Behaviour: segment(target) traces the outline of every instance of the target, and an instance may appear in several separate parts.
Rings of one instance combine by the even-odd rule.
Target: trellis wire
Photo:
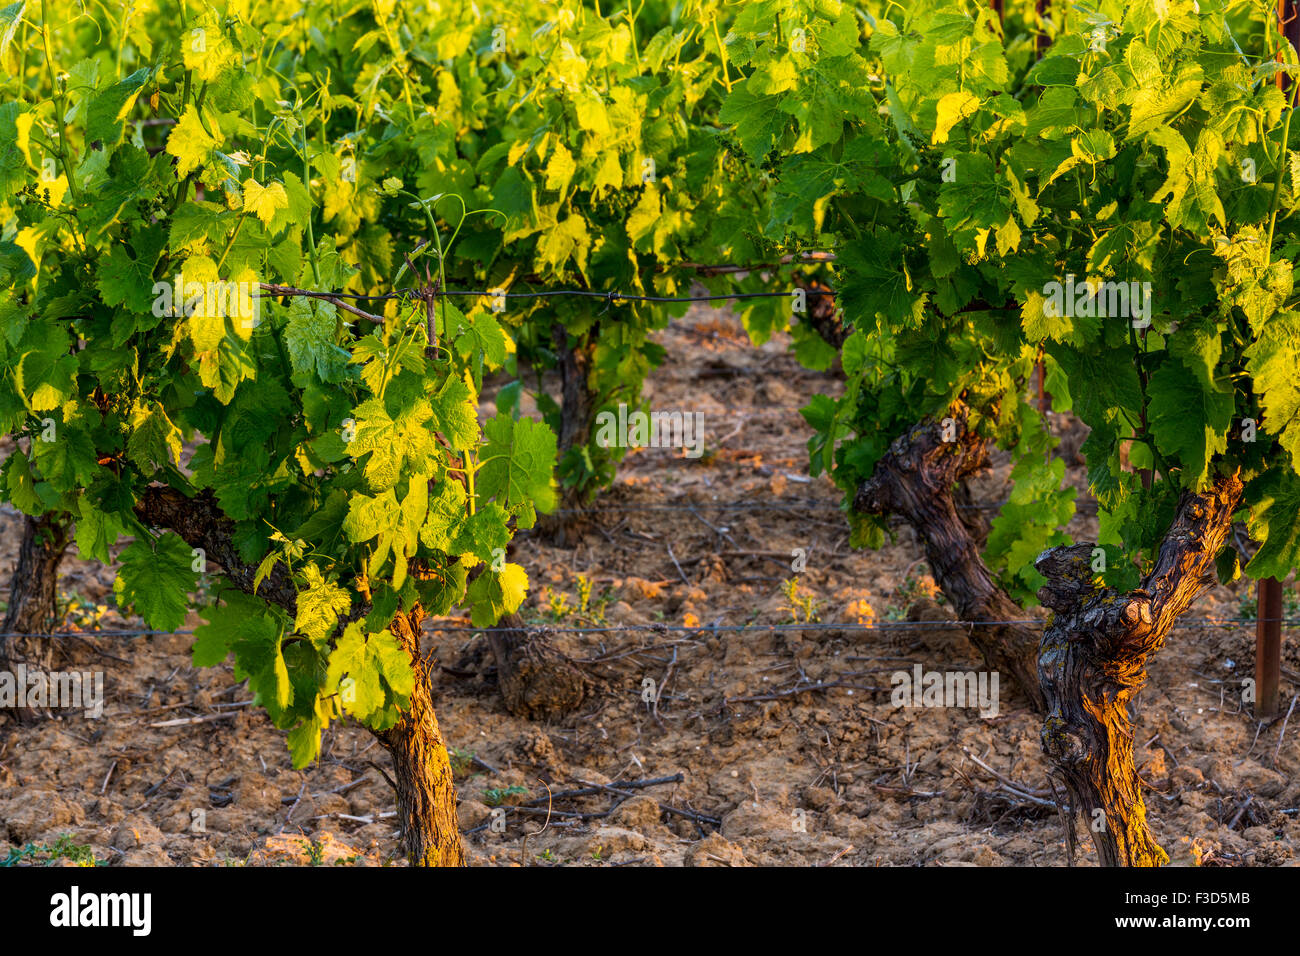
[[[687,634],[708,634],[769,631],[781,632],[802,631],[904,631],[946,629],[971,629],[982,626],[1010,625],[1025,626],[1046,626],[1048,621],[1038,618],[994,620],[885,621],[868,624],[824,622],[773,624],[760,623],[700,625],[680,625],[657,623],[596,626],[552,626],[541,623],[526,624],[523,628],[496,626],[479,627],[465,624],[440,625],[426,622],[426,632],[506,633],[521,630],[542,630],[554,633],[624,633],[667,632]],[[156,636],[191,636],[195,629],[180,629],[175,631],[120,629],[116,630],[35,633],[17,632],[0,632],[0,638],[14,637],[51,639],[68,638]],[[1255,625],[1259,618],[1202,618],[1177,621],[1172,625],[1174,629],[1225,628]],[[1283,618],[1278,622],[1285,627],[1300,627],[1300,618]]]
[[[668,504],[662,505],[630,503],[602,503],[586,508],[556,509],[546,515],[580,515],[607,512],[619,513],[654,512],[689,512],[704,508],[729,511],[784,511],[789,510],[842,511],[840,504],[834,501],[750,502],[737,500],[722,502],[697,502],[679,505]],[[1008,502],[989,504],[954,504],[956,510],[977,511],[1000,511]],[[1097,502],[1084,499],[1075,503],[1091,509],[1097,507]]]
[[[576,289],[513,293],[488,290],[449,290],[431,293],[436,296],[479,296],[489,298],[543,298],[568,296],[607,299],[611,304],[620,301],[634,301],[661,303],[692,302],[763,298],[791,298],[791,291],[759,292],[742,292],[687,296],[664,296],[630,295],[615,291],[606,292]],[[835,296],[832,290],[802,290],[808,296]]]
[[[415,299],[425,297],[475,296],[492,299],[533,299],[570,296],[606,299],[612,304],[621,301],[666,303],[715,301],[739,299],[772,298],[790,298],[792,291],[740,292],[687,296],[657,296],[585,289],[566,289],[529,292],[507,292],[500,290],[477,290],[467,289],[423,290],[415,288],[406,288],[380,294],[361,294],[327,291],[279,289],[258,292],[259,297],[299,296],[361,300],[388,300],[409,296]],[[802,289],[806,296],[835,296],[834,290]]]

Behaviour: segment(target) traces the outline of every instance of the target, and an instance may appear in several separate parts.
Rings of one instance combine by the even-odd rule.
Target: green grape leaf
[[[479,309],[464,327],[464,332],[457,341],[457,348],[463,358],[470,358],[476,350],[482,352],[485,363],[489,369],[499,368],[506,360],[508,348],[508,339],[504,330],[496,318],[489,311]]]
[[[170,531],[153,540],[137,539],[119,554],[119,571],[114,583],[114,591],[121,607],[134,609],[150,628],[166,631],[174,631],[182,626],[186,617],[190,593],[196,582],[196,575],[192,568],[193,557],[191,548],[177,535]]]
[[[1300,476],[1293,471],[1276,469],[1252,481],[1246,488],[1245,499],[1250,507],[1248,526],[1252,538],[1260,543],[1260,547],[1246,566],[1245,572],[1254,579],[1272,578],[1283,581],[1300,563]]]
[[[1227,430],[1231,424],[1234,404],[1231,388],[1208,387],[1179,360],[1171,359],[1164,362],[1152,375],[1148,384],[1150,429],[1160,451],[1182,464],[1184,485],[1200,491],[1207,485],[1211,458],[1227,449]]]
[[[555,435],[547,425],[528,418],[513,419],[508,415],[498,414],[487,421],[484,430],[487,441],[482,453],[481,466],[477,478],[476,491],[483,498],[495,498],[507,510],[519,516],[520,527],[531,527],[535,520],[536,511],[549,512],[556,506],[557,494],[553,472],[557,451]]]
[[[391,631],[367,632],[362,622],[353,622],[348,625],[334,650],[330,655],[324,688],[326,694],[338,694],[343,711],[364,722],[372,718],[390,703],[385,684],[393,696],[392,703],[405,707],[414,688],[414,670],[409,656]]]
[[[392,417],[382,400],[372,399],[355,408],[355,436],[348,446],[348,454],[355,460],[370,455],[363,472],[372,489],[378,491],[392,488],[400,479],[403,471],[422,471],[435,450],[434,436],[425,425],[436,411],[423,399],[417,400]]]
[[[344,381],[351,356],[336,344],[336,332],[339,313],[335,304],[314,299],[297,298],[293,301],[288,310],[288,318],[284,333],[284,340],[295,377],[315,375],[323,384]]]
[[[519,565],[507,563],[504,570],[499,573],[486,568],[469,586],[466,599],[470,606],[472,624],[477,627],[494,626],[504,615],[514,613],[522,604],[527,594],[528,580],[526,571]]]
[[[450,554],[455,553],[455,542],[460,538],[462,529],[467,519],[467,493],[459,482],[447,478],[439,482],[435,494],[430,498],[427,517],[420,531],[420,540],[427,548]]]
[[[168,136],[166,151],[177,159],[176,174],[182,178],[194,172],[205,170],[204,175],[200,177],[206,184],[214,186],[220,183],[221,179],[214,179],[211,173],[207,171],[212,161],[214,150],[223,143],[224,138],[211,132],[217,130],[217,124],[210,120],[205,124],[194,105],[188,105]]]
[[[183,436],[167,415],[166,410],[156,401],[136,405],[130,417],[131,430],[127,443],[128,458],[147,473],[164,467],[169,463],[180,464]]]
[[[297,594],[295,631],[305,635],[318,645],[324,642],[334,630],[341,615],[345,615],[351,610],[352,602],[348,592],[333,582],[325,579],[315,562],[304,565],[301,571],[306,587]]]
[[[1261,399],[1263,414],[1260,426],[1267,433],[1276,437],[1293,461],[1300,461],[1300,378],[1296,377],[1300,364],[1300,312],[1279,312],[1261,328],[1256,341],[1245,350],[1246,368],[1252,378],[1253,387]]]
[[[452,377],[446,380],[432,403],[432,411],[437,429],[455,451],[464,451],[473,447],[479,440],[479,429],[474,389],[465,381]]]
[[[491,565],[505,549],[511,538],[511,533],[508,526],[509,514],[497,502],[493,501],[485,504],[465,521],[452,547],[454,553],[468,553]]]
[[[131,112],[139,93],[146,83],[150,74],[149,68],[143,67],[119,82],[110,85],[92,95],[89,102],[87,125],[85,134],[88,141],[98,141],[107,146],[117,145],[123,134],[123,122]]]
[[[266,643],[274,641],[280,632],[280,625],[262,600],[231,590],[223,592],[220,604],[212,604],[200,611],[201,617],[207,622],[195,628],[192,655],[193,664],[197,667],[210,667],[224,662],[239,642]]]

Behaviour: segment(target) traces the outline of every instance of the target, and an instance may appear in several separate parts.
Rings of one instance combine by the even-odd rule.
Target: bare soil
[[[424,649],[439,662],[433,697],[455,762],[466,851],[474,865],[1064,865],[1066,848],[1038,741],[1039,721],[1002,685],[998,716],[986,719],[975,709],[893,707],[891,675],[898,670],[979,671],[984,665],[940,598],[909,529],[878,553],[852,550],[833,486],[807,476],[807,427],[797,411],[814,393],[838,390],[837,376],[803,371],[779,338],[756,350],[728,312],[698,310],[659,336],[670,356],[648,385],[654,409],[703,411],[709,451],[694,461],[664,448],[632,451],[575,548],[549,547],[538,534],[520,534],[512,554],[533,579],[525,618],[556,628],[556,645],[588,667],[600,686],[585,711],[549,726],[515,719],[503,710],[486,641],[461,618],[432,621]],[[111,865],[402,865],[385,754],[366,730],[336,724],[328,733],[320,763],[293,771],[284,741],[226,665],[200,671],[189,664],[190,636],[96,637],[89,629],[131,626],[112,609],[112,570],[78,558],[74,551],[64,565],[61,590],[86,638],[63,643],[69,666],[104,671],[107,702],[102,720],[75,715],[24,725],[0,716],[0,861],[24,849],[39,861],[62,836]],[[1242,679],[1254,675],[1252,625],[1179,629],[1155,661],[1137,709],[1137,748],[1152,827],[1177,864],[1296,865],[1300,860],[1300,713],[1261,726],[1240,703]],[[1192,618],[1236,619],[1253,587],[1213,588],[1190,611]],[[0,583],[12,572],[22,519],[10,509],[0,513]],[[996,504],[1009,493],[1005,455],[975,487],[977,501]],[[1284,713],[1300,687],[1300,647],[1291,631],[1285,646]],[[1067,416],[1054,416],[1069,460],[1068,479],[1082,490],[1085,470],[1072,459],[1079,432]],[[568,798],[566,790],[676,776],[679,782]],[[1076,540],[1092,540],[1097,519],[1079,514],[1068,528]],[[670,627],[754,624],[744,632],[684,633]],[[795,548],[807,552],[806,570],[791,571]],[[1096,858],[1081,829],[1081,864]]]

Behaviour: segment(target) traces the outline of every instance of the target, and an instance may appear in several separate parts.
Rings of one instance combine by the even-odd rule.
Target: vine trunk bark
[[[923,422],[895,440],[876,466],[872,478],[861,485],[855,494],[854,509],[864,514],[900,514],[915,530],[936,580],[962,620],[980,622],[971,626],[968,635],[989,666],[1010,679],[1038,712],[1045,708],[1035,657],[1037,635],[1015,622],[1025,617],[1022,609],[994,580],[981,555],[981,526],[959,510],[955,488],[960,480],[987,466],[987,442],[966,429],[968,410],[959,406],[947,420]]]
[[[418,610],[396,616],[390,627],[410,657],[415,673],[415,683],[409,706],[395,726],[375,734],[388,751],[393,762],[399,818],[401,822],[403,847],[411,866],[466,866],[466,860],[459,832],[456,795],[451,764],[432,704],[428,668],[419,651],[419,626],[424,612]]]
[[[48,669],[53,666],[55,654],[54,640],[38,636],[52,630],[57,622],[57,597],[58,569],[69,544],[69,528],[66,519],[56,515],[46,515],[39,518],[24,515],[23,530],[16,565],[10,582],[7,608],[0,626],[0,633],[7,635],[0,643],[0,663],[21,662],[32,668]]]
[[[1041,735],[1043,748],[1053,764],[1051,775],[1068,791],[1067,842],[1073,859],[1074,813],[1083,812],[1102,866],[1160,866],[1169,860],[1149,829],[1134,758],[1134,732],[1127,706],[1147,681],[1147,662],[1162,646],[1175,621],[1214,576],[1214,560],[1228,540],[1232,517],[1242,495],[1242,482],[1234,475],[1220,478],[1202,494],[1183,493],[1152,570],[1135,590],[1124,594],[1095,584],[1092,545],[1080,544],[1049,549],[1040,555],[1034,566],[1048,579],[1038,598],[1056,613],[1041,642],[1039,668],[1048,708]]]
[[[563,461],[572,450],[581,450],[590,442],[594,422],[596,398],[590,387],[590,376],[594,353],[590,333],[571,339],[567,330],[561,326],[556,328],[554,341],[561,381],[561,427],[557,438],[558,460]],[[557,515],[539,516],[538,530],[556,546],[563,547],[581,537],[585,519],[583,514],[586,495],[585,490],[569,487],[562,490]]]

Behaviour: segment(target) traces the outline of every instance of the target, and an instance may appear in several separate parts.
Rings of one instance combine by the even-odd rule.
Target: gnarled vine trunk
[[[953,490],[954,505],[960,519],[978,548],[982,551],[986,547],[991,528],[991,524],[984,510],[980,508],[968,483],[960,478],[956,483]]]
[[[7,608],[0,629],[7,637],[0,641],[0,663],[23,662],[29,667],[47,669],[53,666],[55,648],[53,639],[38,636],[52,630],[57,622],[57,598],[58,568],[69,544],[69,528],[66,519],[57,515],[45,515],[39,518],[24,516],[17,561],[10,583]]]
[[[984,622],[971,626],[969,636],[990,667],[1009,678],[1036,710],[1043,711],[1044,701],[1035,657],[1038,640],[1034,633],[1013,621],[1023,619],[1024,612],[996,582],[983,561],[978,525],[969,524],[959,509],[953,486],[961,479],[987,466],[987,442],[966,429],[968,410],[959,406],[947,422],[923,422],[895,440],[876,466],[872,478],[858,487],[853,507],[862,514],[900,514],[915,530],[936,580],[962,620]]]
[[[450,760],[432,705],[428,669],[419,652],[419,626],[423,613],[418,610],[409,614],[399,614],[389,626],[411,658],[415,674],[415,683],[409,707],[393,727],[375,734],[392,758],[403,846],[409,862],[415,866],[465,866],[466,862],[458,825],[455,788]]]
[[[545,629],[528,629],[517,614],[503,617],[496,629],[488,631],[489,642],[497,664],[498,682],[506,708],[513,715],[534,720],[555,720],[574,712],[587,697],[591,684],[590,679],[553,645]]]
[[[405,852],[413,865],[457,866],[466,864],[457,825],[456,798],[450,762],[433,707],[428,669],[419,652],[419,629],[425,613],[419,607],[395,618],[390,626],[410,657],[416,675],[409,705],[396,725],[376,735],[392,757]],[[227,578],[245,593],[258,595],[296,614],[297,590],[282,564],[277,564],[259,583],[255,566],[242,560],[233,540],[234,523],[223,514],[210,490],[190,498],[171,488],[152,486],[142,491],[134,511],[149,526],[169,528],[222,567]]]
[[[1073,813],[1082,810],[1102,866],[1159,866],[1169,861],[1149,829],[1134,759],[1133,730],[1126,706],[1145,684],[1150,656],[1160,649],[1174,623],[1213,576],[1215,559],[1229,538],[1232,515],[1242,495],[1242,483],[1236,475],[1220,478],[1209,491],[1199,494],[1184,493],[1151,573],[1131,592],[1124,594],[1094,585],[1093,547],[1083,544],[1053,548],[1041,553],[1034,566],[1048,579],[1038,598],[1056,613],[1041,642],[1039,667],[1049,710],[1042,729],[1042,746],[1053,763],[1052,777],[1063,783],[1070,797],[1069,844],[1073,847]]]

